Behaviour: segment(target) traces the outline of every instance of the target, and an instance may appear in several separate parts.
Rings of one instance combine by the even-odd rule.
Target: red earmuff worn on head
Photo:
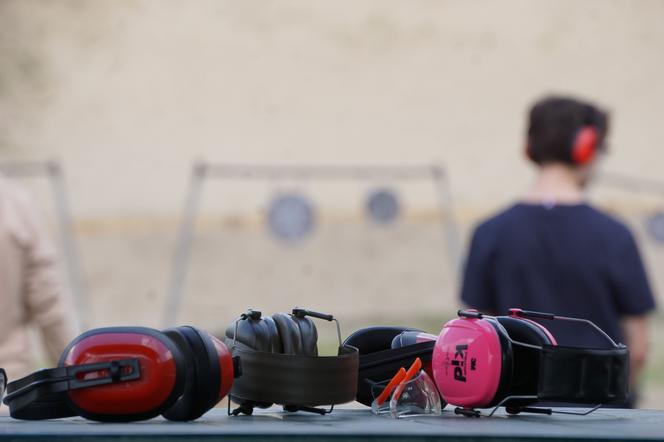
[[[216,338],[193,327],[184,326],[161,332],[145,327],[113,327],[90,330],[73,340],[62,354],[57,368],[39,371],[9,384],[7,396],[3,402],[9,406],[11,416],[20,419],[44,419],[79,415],[89,419],[101,421],[130,421],[148,419],[161,414],[172,420],[190,420],[198,418],[228,393],[234,378],[234,362],[226,346]]]
[[[577,132],[571,145],[571,158],[574,164],[580,165],[584,165],[590,162],[594,157],[597,150],[599,137],[596,129],[592,126],[585,126]]]
[[[566,155],[565,161],[575,165],[585,165],[592,161],[599,147],[599,134],[595,127],[589,125],[583,127],[575,132],[569,145],[569,151]],[[540,162],[533,148],[531,140],[528,138],[525,149],[525,154],[528,159],[536,163]]]

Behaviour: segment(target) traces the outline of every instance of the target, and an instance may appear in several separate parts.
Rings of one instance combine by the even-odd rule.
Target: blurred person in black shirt
[[[465,267],[461,297],[462,301],[472,308],[497,314],[507,314],[508,309],[514,307],[589,319],[603,329],[617,342],[624,342],[630,350],[630,374],[633,387],[646,362],[648,335],[648,315],[656,305],[634,237],[623,223],[585,202],[583,190],[591,180],[598,159],[605,153],[609,121],[608,114],[594,105],[565,97],[546,97],[530,109],[526,153],[539,170],[534,185],[516,203],[480,224],[475,229]],[[569,322],[544,321],[543,325],[550,329],[560,345],[596,347],[605,348],[607,344],[598,333]]]

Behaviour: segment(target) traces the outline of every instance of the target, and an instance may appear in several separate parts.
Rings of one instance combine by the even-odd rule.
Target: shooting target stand
[[[431,180],[436,195],[437,205],[443,215],[443,228],[447,250],[453,274],[457,271],[459,265],[460,247],[459,233],[453,211],[451,189],[446,171],[441,164],[402,165],[332,164],[241,164],[213,163],[201,161],[193,165],[177,235],[167,293],[167,298],[163,319],[163,326],[169,326],[176,323],[185,288],[185,284],[195,232],[195,226],[206,180],[210,179],[223,180],[254,180],[275,181],[285,179],[306,180],[311,179],[332,181],[337,180],[350,180],[363,181],[380,179],[394,181]],[[275,223],[270,225],[274,235],[282,234],[287,238],[307,233],[311,226],[312,211],[305,201],[296,194],[276,202],[299,214],[294,223],[281,223],[277,205],[273,205]],[[367,202],[367,209],[376,223],[387,223],[397,215],[399,210],[397,201],[384,189],[379,189]],[[267,215],[272,219],[272,212]]]

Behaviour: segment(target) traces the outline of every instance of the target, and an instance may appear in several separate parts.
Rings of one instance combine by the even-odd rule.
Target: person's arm
[[[649,341],[648,316],[628,316],[623,318],[622,325],[625,337],[625,342],[628,347],[630,354],[630,385],[633,386],[637,385],[641,373],[646,365]]]
[[[625,228],[624,236],[616,238],[616,255],[614,256],[611,277],[615,304],[621,316],[621,325],[625,341],[630,353],[630,385],[634,387],[646,363],[648,343],[648,315],[655,307],[655,301],[637,245],[631,233]]]
[[[39,328],[48,357],[54,362],[58,360],[61,352],[73,338],[78,327],[75,313],[69,295],[61,278],[55,252],[46,235],[41,228],[37,211],[33,209],[31,203],[26,199],[22,205],[21,216],[28,235],[24,248],[25,279],[23,283],[25,308],[28,321]]]

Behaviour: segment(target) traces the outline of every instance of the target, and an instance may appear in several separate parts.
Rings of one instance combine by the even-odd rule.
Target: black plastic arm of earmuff
[[[261,311],[250,309],[249,308],[246,312],[241,314],[240,317],[241,320],[252,319],[256,320],[260,320],[262,315]]]
[[[556,315],[549,313],[539,312],[527,310],[517,309],[510,309],[510,313],[514,316],[520,317],[541,318],[539,319],[556,320]]]
[[[298,307],[294,307],[292,311],[292,316],[299,318],[303,318],[306,316],[308,316],[328,321],[328,322],[333,321],[336,323],[337,335],[338,335],[339,349],[343,348],[341,336],[341,331],[339,321],[332,315],[318,312]]]
[[[461,309],[457,311],[457,316],[462,317],[474,319],[481,319],[485,316],[483,314],[476,310],[470,309]]]
[[[135,380],[140,378],[140,366],[137,358],[118,360],[106,362],[53,368],[38,371],[9,384],[8,393],[2,402],[10,407],[10,412],[13,417],[21,418],[21,409],[30,408],[33,403],[42,401],[46,398],[51,398],[55,395],[68,391],[119,382]],[[107,370],[107,374],[86,379],[83,374]]]
[[[326,314],[302,308],[297,307],[292,310],[292,315],[299,318],[303,318],[306,316],[308,316],[328,321],[334,321],[334,315]]]

